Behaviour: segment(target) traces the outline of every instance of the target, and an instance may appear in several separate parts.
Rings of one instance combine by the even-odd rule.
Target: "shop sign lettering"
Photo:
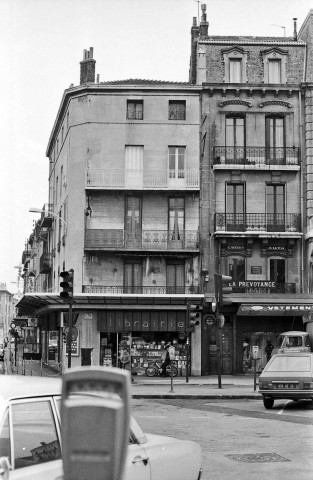
[[[276,288],[276,282],[268,281],[239,281],[238,283],[238,287],[257,288]]]
[[[254,313],[260,315],[282,314],[289,315],[302,315],[305,313],[310,313],[313,309],[313,304],[304,305],[300,304],[289,304],[267,305],[263,305],[249,304],[247,305],[241,305],[238,312],[238,315],[248,315]]]

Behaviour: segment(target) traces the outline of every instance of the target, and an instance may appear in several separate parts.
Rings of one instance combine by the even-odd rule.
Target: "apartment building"
[[[199,27],[195,20],[191,31],[192,49],[190,72],[190,83],[202,85],[201,142],[203,181],[201,186],[204,205],[201,211],[201,236],[206,245],[203,251],[202,266],[211,272],[209,290],[214,291],[212,272],[233,277],[233,305],[224,308],[225,322],[223,338],[219,338],[220,331],[216,325],[202,324],[202,372],[206,374],[216,372],[216,352],[220,339],[223,373],[252,372],[251,346],[259,346],[257,367],[260,372],[267,361],[267,349],[276,342],[277,333],[288,330],[303,330],[303,315],[309,313],[313,303],[308,293],[308,257],[312,238],[310,174],[312,154],[310,142],[311,125],[307,114],[311,115],[310,54],[312,47],[312,10],[298,34],[295,18],[293,37],[231,37],[210,35],[205,5],[202,5],[202,19]]]

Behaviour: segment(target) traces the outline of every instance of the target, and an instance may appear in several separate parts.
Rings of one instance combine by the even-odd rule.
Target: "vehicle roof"
[[[283,332],[279,334],[281,335],[299,335],[308,334],[308,332],[302,331],[286,331],[288,332]]]
[[[5,400],[32,397],[36,396],[57,395],[61,395],[62,383],[61,378],[51,377],[53,378],[16,375],[2,375],[0,378],[0,401]]]

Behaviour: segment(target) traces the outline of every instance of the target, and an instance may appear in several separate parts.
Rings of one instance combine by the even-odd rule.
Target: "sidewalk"
[[[173,390],[171,387],[171,380],[169,377],[165,378],[157,377],[152,378],[144,377],[133,377],[136,383],[132,385],[132,397],[137,399],[140,398],[162,398],[166,399],[173,398],[186,399],[190,398],[209,399],[261,399],[262,397],[258,390],[258,378],[257,376],[256,389],[254,392],[254,379],[253,375],[240,375],[236,376],[226,375],[221,377],[221,388],[218,388],[218,378],[215,374],[208,376],[191,376],[187,384],[185,377],[179,377],[173,378]]]

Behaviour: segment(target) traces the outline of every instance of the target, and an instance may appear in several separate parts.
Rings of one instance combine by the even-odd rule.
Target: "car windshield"
[[[307,372],[311,371],[311,357],[304,355],[299,356],[287,356],[275,357],[268,367],[266,371],[277,372]]]

